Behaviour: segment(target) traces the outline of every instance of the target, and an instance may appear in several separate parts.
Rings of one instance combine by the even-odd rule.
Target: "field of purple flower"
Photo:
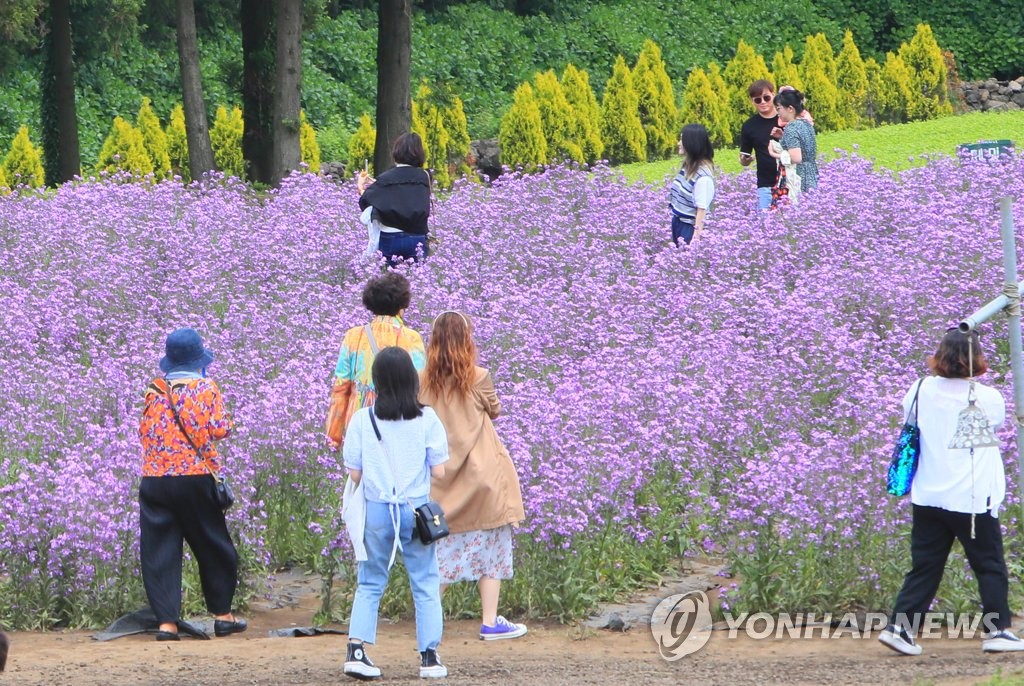
[[[736,577],[725,597],[734,608],[812,610],[886,606],[905,572],[907,505],[883,492],[884,464],[899,421],[897,403],[945,328],[1001,290],[997,198],[1012,194],[1017,225],[1024,226],[1024,156],[991,164],[939,159],[895,177],[853,157],[823,165],[820,189],[801,205],[763,219],[751,210],[752,176],[723,178],[705,240],[684,251],[671,247],[664,188],[627,184],[612,170],[553,169],[534,176],[503,178],[492,187],[464,184],[435,204],[435,255],[407,271],[415,291],[407,322],[424,333],[436,312],[457,307],[474,317],[483,365],[491,367],[507,414],[497,423],[522,477],[528,518],[517,539],[517,576],[504,593],[511,610],[571,619],[620,590],[655,579],[681,557],[705,552],[729,558]],[[239,430],[223,447],[240,502],[230,513],[251,582],[279,563],[300,563],[342,580],[328,610],[343,614],[350,565],[337,514],[342,467],[321,439],[330,377],[343,331],[365,321],[360,287],[378,268],[359,259],[366,238],[357,221],[354,189],[304,174],[265,196],[234,180],[189,187],[108,182],[64,186],[53,194],[0,197],[0,311],[7,335],[0,351],[0,623],[8,626],[97,625],[142,602],[137,549],[138,416],[144,384],[156,373],[165,334],[177,326],[195,325],[218,356],[212,370],[232,407]],[[975,592],[959,566],[941,593],[946,603],[969,604]],[[1003,343],[996,352],[996,380],[1009,394]],[[1006,522],[1012,547],[1019,508],[1013,495]],[[983,331],[986,343],[1006,334],[998,324]],[[446,598],[456,613],[469,593]],[[1007,452],[1008,472],[1016,480],[1015,454]]]

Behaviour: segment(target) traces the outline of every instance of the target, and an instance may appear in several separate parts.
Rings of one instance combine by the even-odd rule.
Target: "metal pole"
[[[1006,295],[1000,295],[964,319],[959,324],[959,328],[963,333],[967,333],[976,329],[982,324],[1001,312],[1005,310],[1009,303],[1009,301]],[[1018,296],[1024,296],[1024,280],[1018,283]]]
[[[1021,320],[1019,286],[1015,288],[1017,281],[1017,262],[1015,232],[1013,222],[1011,197],[1003,197],[1000,202],[1001,224],[1001,234],[1004,252],[1004,261],[1006,294],[1017,293],[1016,297],[1008,298],[1007,315],[1014,393],[1014,412],[1017,422],[1015,429],[1016,438],[1018,470],[1018,498],[1024,508],[1024,429],[1024,372],[1024,351],[1022,351]]]

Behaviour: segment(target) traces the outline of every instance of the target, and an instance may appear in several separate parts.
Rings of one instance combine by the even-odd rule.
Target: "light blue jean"
[[[440,582],[435,544],[426,545],[413,537],[414,527],[413,508],[426,502],[426,498],[411,499],[411,504],[391,505],[367,500],[364,540],[369,560],[358,564],[358,584],[353,602],[349,633],[349,638],[373,644],[376,640],[379,604],[389,578],[388,564],[393,548],[395,532],[390,507],[399,507],[401,554],[408,574],[414,603],[418,650],[437,649],[442,637],[443,621],[440,594]]]
[[[757,187],[757,208],[761,211],[765,211],[771,208],[772,198],[770,187]]]

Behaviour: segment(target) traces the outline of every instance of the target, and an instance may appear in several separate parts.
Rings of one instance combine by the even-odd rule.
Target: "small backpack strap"
[[[375,339],[374,335],[372,331],[371,324],[366,324],[364,328],[366,333],[371,350],[375,357],[379,352],[379,347]]]

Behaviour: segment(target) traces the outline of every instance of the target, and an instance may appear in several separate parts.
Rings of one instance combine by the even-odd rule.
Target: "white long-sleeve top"
[[[996,517],[1006,491],[1006,480],[999,447],[976,448],[974,452],[973,479],[970,450],[948,448],[956,430],[959,414],[967,405],[969,380],[929,376],[923,380],[918,399],[918,424],[921,434],[921,452],[917,471],[912,484],[911,499],[915,505],[931,506],[962,513],[982,513],[987,511]],[[975,382],[977,405],[985,412],[994,431],[1005,422],[1006,403],[999,391]],[[915,381],[906,394],[903,403],[905,418],[910,416],[910,408],[919,382]]]

